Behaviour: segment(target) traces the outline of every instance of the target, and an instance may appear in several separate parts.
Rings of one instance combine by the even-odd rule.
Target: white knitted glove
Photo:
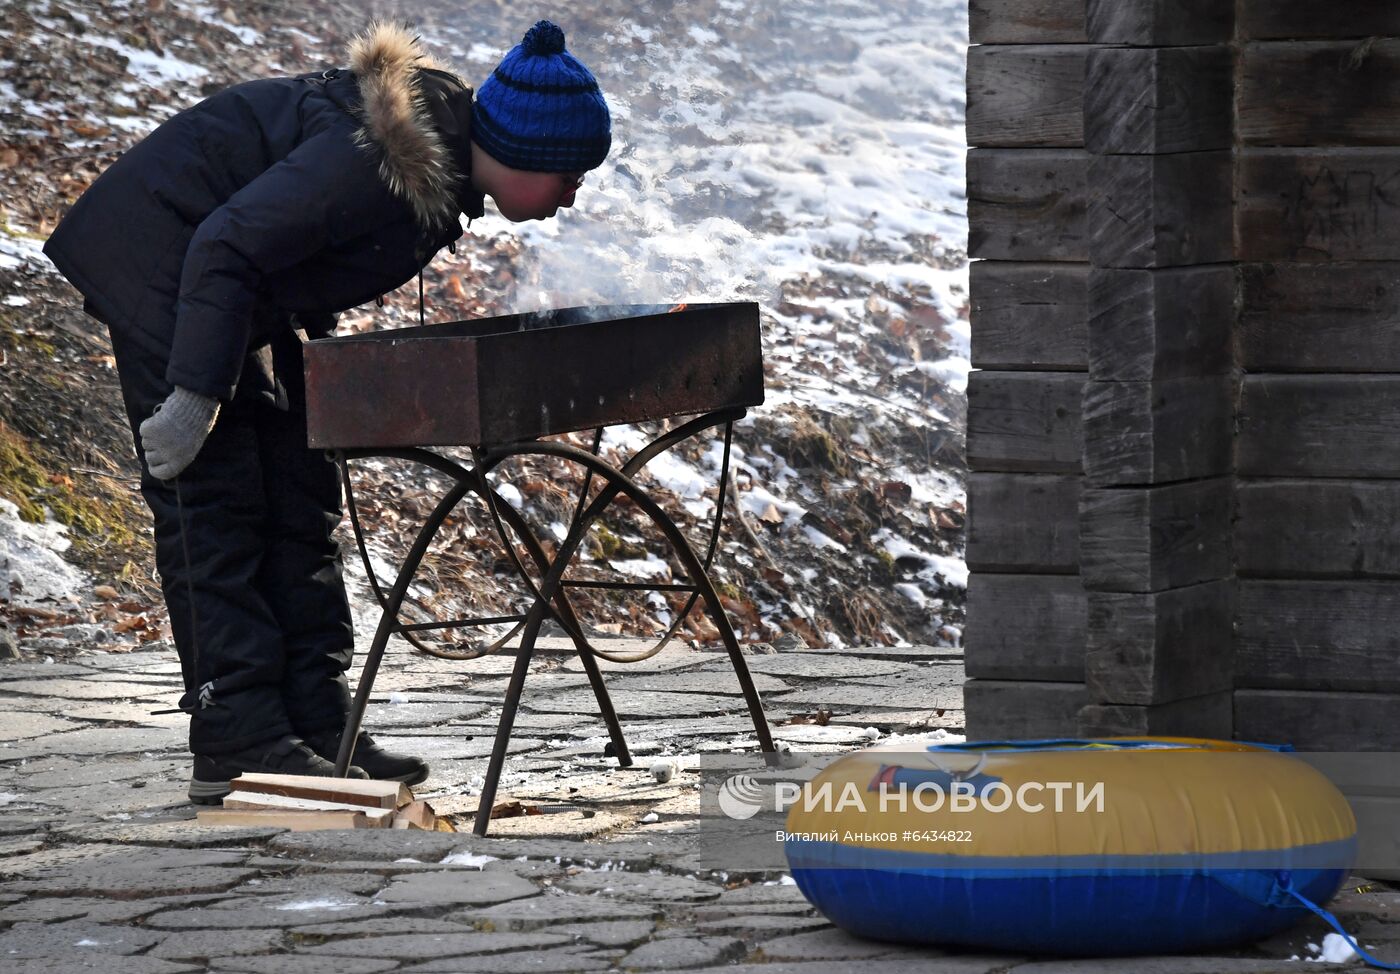
[[[152,415],[139,425],[139,432],[147,463],[152,475],[162,480],[170,480],[179,475],[194,459],[214,425],[220,406],[217,399],[201,395],[177,386],[164,402],[156,406]]]

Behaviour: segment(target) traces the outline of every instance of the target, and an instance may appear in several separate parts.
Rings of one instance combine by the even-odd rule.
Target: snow
[[[1326,934],[1321,945],[1310,942],[1306,945],[1308,950],[1317,956],[1307,957],[1306,961],[1329,963],[1348,963],[1359,956],[1343,936],[1334,932]],[[1297,955],[1293,955],[1293,959],[1297,959]]]
[[[612,559],[607,563],[615,570],[623,574],[638,578],[670,578],[671,570],[667,562],[648,552],[646,559]]]
[[[204,78],[209,74],[208,69],[168,56],[163,56],[133,47],[115,39],[90,33],[84,37],[86,42],[109,48],[117,52],[127,59],[130,72],[152,87],[162,87],[174,81],[192,81]]]
[[[42,242],[29,237],[16,235],[11,228],[0,222],[0,269],[17,269],[24,265],[56,273],[56,269],[41,250]]]
[[[482,854],[476,854],[466,851],[451,854],[440,860],[440,864],[449,865],[464,866],[481,870],[487,863],[497,861],[499,857]]]
[[[51,520],[39,525],[20,520],[17,505],[0,497],[0,577],[14,597],[29,602],[40,600],[66,598],[89,587],[90,583],[85,574],[62,559],[61,553],[69,548],[71,543],[66,536],[68,528]]]
[[[327,897],[328,898],[301,900],[281,904],[273,905],[272,908],[281,911],[303,911],[316,910],[339,911],[353,908],[356,904],[348,901]]]

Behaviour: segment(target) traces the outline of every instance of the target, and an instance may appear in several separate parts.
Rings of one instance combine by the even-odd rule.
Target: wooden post
[[[1085,702],[1084,662],[1087,595],[1079,578],[1078,510],[1083,483],[1082,399],[1087,374],[1089,155],[1084,148],[1084,85],[1091,46],[1085,43],[1084,0],[970,0],[971,47],[968,60],[968,189],[973,371],[968,388],[968,562],[971,573],[968,596],[966,705],[969,734],[982,737],[1057,736],[1074,732],[1075,715]]]
[[[1088,734],[1181,734],[1230,738],[1233,682],[1230,561],[1232,387],[1230,341],[1234,312],[1231,125],[1231,5],[1202,0],[1088,0],[1086,27],[1091,40],[1106,44],[1088,57],[1084,123],[1092,194],[1086,218],[1090,261],[1088,374],[1081,427],[1086,485],[1081,497],[1080,570],[1088,595],[1085,705],[1078,714],[1079,731]]]

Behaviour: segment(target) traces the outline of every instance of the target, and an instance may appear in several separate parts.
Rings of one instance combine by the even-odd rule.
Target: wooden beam
[[[996,372],[970,372],[967,392],[968,402],[967,461],[972,470],[983,471],[1080,472],[1082,451],[1080,413],[1082,406],[1084,379],[1082,373]]]
[[[1084,370],[1087,362],[1086,337],[1088,264],[1028,263],[983,260],[971,262],[970,271],[972,367],[979,369],[1000,370]]]
[[[1246,261],[1375,261],[1400,259],[1400,148],[1246,148],[1238,151],[1237,220],[1240,259]]]
[[[1087,222],[1091,260],[1097,267],[1164,267],[1229,261],[1233,258],[1232,191],[1232,152],[1214,151],[1151,156],[1094,155],[1087,177],[1094,190],[1089,202]]]
[[[1400,506],[1400,480],[1267,480],[1241,482],[1236,489],[1236,572],[1241,576],[1285,578],[1400,578]]]
[[[1141,381],[1230,374],[1232,368],[1231,327],[1234,315],[1235,275],[1230,266],[1208,266],[1154,270],[1094,269],[1089,276],[1088,365],[1092,381]]]
[[[1364,38],[1400,35],[1400,7],[1391,0],[1349,0],[1321,9],[1316,0],[1242,0],[1239,4],[1239,34],[1242,39],[1337,38]]]
[[[963,685],[967,740],[1021,739],[1074,736],[1078,712],[1089,700],[1083,683],[985,680],[971,679]]]
[[[1303,375],[1257,375],[1244,377],[1238,417],[1237,470],[1242,477],[1394,477],[1400,470],[1400,376],[1386,375],[1307,376]]]
[[[1400,372],[1400,331],[1394,324],[1400,317],[1400,262],[1344,262],[1331,264],[1265,263],[1244,264],[1241,269],[1241,311],[1237,343],[1240,367],[1250,372]]]
[[[966,109],[966,134],[968,145],[988,147],[1076,147],[1084,145],[1084,105],[1085,65],[1088,48],[1083,45],[1011,45],[971,47],[967,52]]]
[[[1311,41],[1286,43],[1244,44],[1240,50],[1237,111],[1239,138],[1243,144],[1275,146],[1400,145],[1400,39],[1371,37],[1363,41]]]
[[[1093,592],[1088,595],[1088,624],[1084,674],[1091,698],[1101,704],[1156,705],[1233,690],[1230,583],[1222,580],[1150,594]]]
[[[967,591],[966,674],[970,678],[1082,682],[1084,678],[1087,596],[1077,575],[1028,575],[994,574],[974,570],[970,577]]]
[[[255,810],[269,813],[269,824],[285,824],[293,830],[301,830],[291,822],[299,822],[298,817],[311,813],[350,812],[360,817],[351,819],[348,827],[389,828],[396,815],[394,808],[368,807],[356,803],[334,802],[234,790],[223,799],[222,808],[233,810]],[[338,818],[332,815],[309,820],[314,821],[336,823]],[[324,827],[347,827],[332,824]],[[274,813],[281,813],[282,817],[274,817]]]
[[[1230,529],[1232,482],[1228,477],[1145,489],[1086,489],[1081,498],[1080,535],[1080,569],[1086,590],[1111,592],[1157,592],[1229,577],[1231,568]]]
[[[1395,581],[1312,581],[1243,579],[1239,582],[1236,611],[1237,643],[1235,653],[1236,685],[1240,687],[1380,692],[1400,692],[1400,584]]]
[[[1082,481],[1080,477],[993,473],[970,473],[967,479],[968,505],[966,563],[973,572],[1007,572],[1048,574],[1076,572],[1078,563],[1078,514]]]
[[[236,791],[343,803],[368,807],[393,809],[412,801],[412,795],[406,786],[398,782],[367,779],[352,779],[299,775],[244,773],[234,779],[232,786]]]
[[[968,0],[970,39],[973,44],[1066,43],[1084,43],[1087,39],[1085,32],[1085,0]]]
[[[1274,743],[1289,743],[1302,750],[1366,751],[1400,749],[1400,722],[1395,716],[1400,710],[1400,693],[1357,693],[1260,689],[1242,689],[1235,692],[1235,734],[1238,739]]]
[[[1085,737],[1136,736],[1178,736],[1211,738],[1229,740],[1232,736],[1231,692],[1226,691],[1205,696],[1150,706],[1111,704],[1090,704],[1081,710],[1078,720],[1078,734]]]
[[[1086,23],[1088,37],[1093,43],[1147,46],[1171,46],[1226,43],[1232,39],[1234,22],[1233,4],[1219,0],[1087,0]]]
[[[234,827],[278,827],[293,831],[307,831],[331,829],[357,829],[382,827],[379,823],[371,822],[364,810],[297,811],[293,810],[227,808],[199,809],[196,818],[200,825]],[[384,811],[385,815],[392,816],[392,811]]]
[[[970,257],[1006,260],[1087,261],[1087,177],[1090,156],[1082,149],[970,149],[967,155],[967,180]]]
[[[1138,382],[1089,382],[1084,385],[1083,412],[1083,461],[1086,478],[1095,486],[1148,485],[1223,475],[1230,471],[1232,439],[1232,380],[1226,375]]]
[[[1232,53],[1227,46],[1134,49],[1113,47],[1093,49],[1088,57],[1083,104],[1083,141],[1089,151],[1101,154],[1154,154],[1229,149],[1232,143]]]

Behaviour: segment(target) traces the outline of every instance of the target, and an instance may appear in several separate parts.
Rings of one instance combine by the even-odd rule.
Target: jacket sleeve
[[[385,221],[395,219],[406,205],[394,198],[377,175],[375,161],[342,130],[331,129],[310,138],[228,199],[202,222],[192,238],[185,257],[167,380],[197,393],[231,400],[251,336],[253,308],[264,277],[300,262],[328,246],[363,235]]]

